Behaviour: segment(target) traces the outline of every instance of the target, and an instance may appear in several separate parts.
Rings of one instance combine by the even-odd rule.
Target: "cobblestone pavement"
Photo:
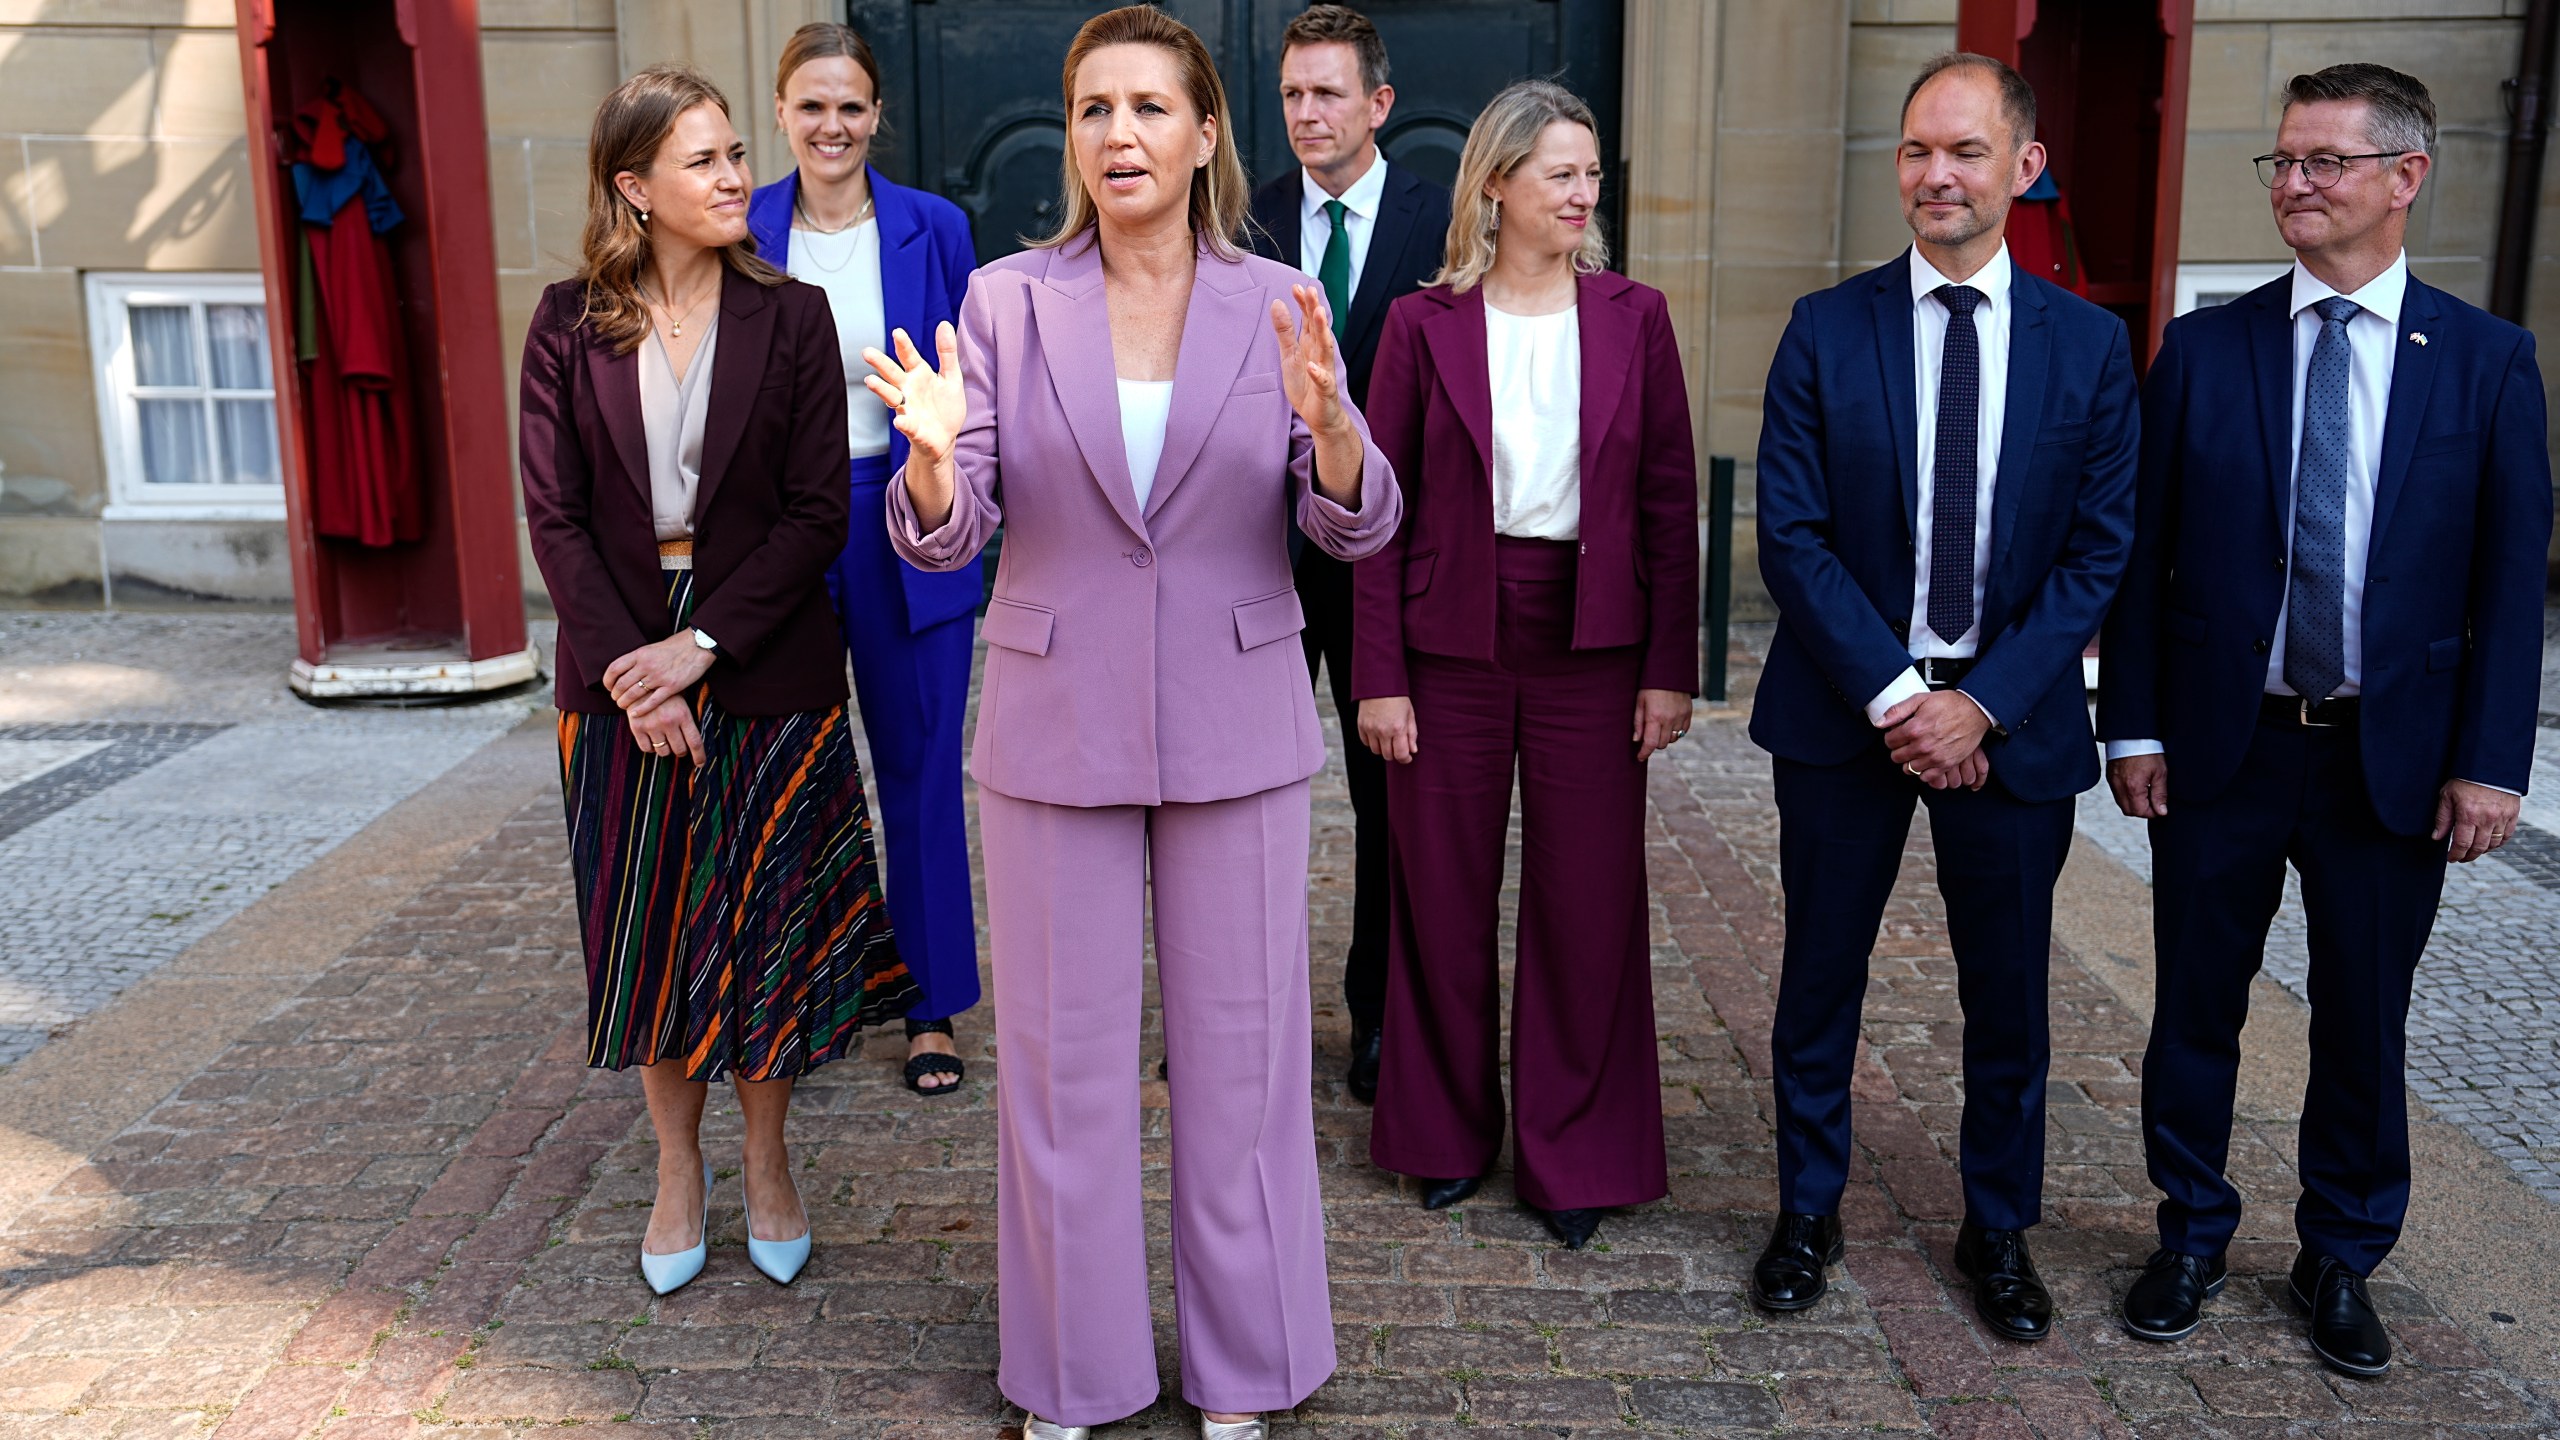
[[[0,1440],[200,1435],[348,1440],[526,1434],[733,1440],[990,1434],[1009,1415],[994,1387],[993,1056],[983,1010],[960,1021],[973,1073],[957,1095],[927,1101],[898,1087],[893,1036],[805,1084],[791,1123],[819,1246],[799,1284],[774,1288],[745,1265],[734,1176],[715,1191],[711,1269],[678,1295],[652,1300],[633,1272],[654,1156],[635,1082],[581,1067],[581,986],[556,800],[540,798],[0,1233]],[[1557,1250],[1498,1179],[1470,1204],[1436,1215],[1364,1160],[1368,1114],[1339,1091],[1347,1025],[1332,999],[1347,921],[1349,817],[1335,768],[1320,781],[1315,912],[1319,1127],[1341,1370],[1285,1427],[1418,1440],[1480,1432],[1927,1433],[1950,1438],[2549,1436],[2560,1396],[2499,1371],[2430,1297],[2387,1268],[2374,1285],[2406,1357],[2382,1382],[2343,1382],[2316,1366],[2280,1294],[2292,1248],[2281,1206],[2253,1206],[2210,1325],[2179,1347],[2142,1346],[2115,1327],[2110,1308],[2150,1243],[2133,1078],[2143,1033],[2112,993],[2072,956],[2057,957],[2048,1219],[2036,1247],[2063,1310],[2054,1340],[2023,1349],[1987,1337],[1973,1320],[1948,1257],[1961,1194],[1950,1159],[1958,1102],[1952,973],[1924,851],[1914,851],[1878,947],[1858,1078],[1860,1166],[1844,1207],[1853,1244],[1833,1296],[1804,1316],[1766,1321],[1741,1300],[1742,1278],[1774,1200],[1765,1045],[1780,941],[1767,765],[1730,712],[1706,715],[1651,779],[1654,967],[1674,1191],[1667,1201],[1612,1217],[1592,1252]],[[1168,1313],[1164,1089],[1145,1080],[1158,1304]],[[2254,1195],[2289,1194],[2283,1127],[2256,1126],[2239,1138],[2234,1169]],[[1110,1435],[1182,1434],[1191,1416],[1169,1400]],[[735,1110],[716,1101],[706,1131],[716,1160],[734,1156]],[[1160,1326],[1167,1395],[1178,1387],[1170,1324]]]
[[[0,612],[0,877],[0,1071],[117,994],[526,715],[543,697],[521,696],[467,706],[390,710],[310,707],[291,696],[283,680],[294,651],[291,616]]]

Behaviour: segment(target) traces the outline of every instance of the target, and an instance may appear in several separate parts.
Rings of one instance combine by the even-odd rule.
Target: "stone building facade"
[[[218,308],[223,280],[255,283],[257,260],[232,0],[0,0],[0,600],[86,606],[213,601],[277,604],[290,599],[280,522],[257,505],[160,506],[136,498],[131,420],[119,431],[119,389],[135,376],[104,339],[119,301],[166,281]],[[1892,257],[1905,243],[1890,167],[1901,93],[1914,67],[1955,43],[1957,0],[1625,0],[1624,80],[1628,271],[1669,293],[1683,342],[1702,452],[1742,457],[1735,593],[1741,615],[1761,607],[1747,511],[1763,374],[1794,297]],[[2477,303],[2487,292],[2507,124],[2500,82],[2516,67],[2524,0],[2196,0],[2178,263],[2225,285],[2285,259],[2246,161],[2272,138],[2275,89],[2287,75],[2349,58],[2375,58],[2419,74],[2434,91],[2442,119],[2439,161],[2410,232],[2412,264],[2425,278]],[[519,336],[541,287],[571,269],[584,197],[583,144],[593,101],[629,68],[668,57],[699,64],[741,102],[759,175],[788,168],[787,151],[763,115],[772,62],[792,27],[841,12],[831,0],[481,0],[492,187],[505,334]],[[2538,330],[2560,317],[2560,160],[2546,170],[2531,308]]]

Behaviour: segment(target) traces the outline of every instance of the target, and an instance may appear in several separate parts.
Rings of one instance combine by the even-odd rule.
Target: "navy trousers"
[[[1307,622],[1301,636],[1312,683],[1323,683],[1326,670],[1340,720],[1348,791],[1355,817],[1353,930],[1344,963],[1344,993],[1352,1020],[1371,1028],[1383,1023],[1389,943],[1389,844],[1386,761],[1367,748],[1357,734],[1357,704],[1351,686],[1353,620],[1352,565],[1305,545],[1295,564],[1295,578]]]
[[[2178,797],[2172,756],[2170,814],[2150,823],[2154,870],[2157,1009],[2143,1074],[2144,1125],[2149,1178],[2164,1192],[2157,1219],[2164,1248],[2198,1256],[2220,1255],[2236,1230],[2243,1199],[2225,1176],[2242,1028],[2289,861],[2300,872],[2307,923],[2310,1071],[2298,1134],[2297,1230],[2303,1247],[2368,1275],[2395,1245],[2409,1201],[2410,1165],[2404,1086],[2404,1034],[2413,978],[2437,913],[2446,864],[2444,842],[2392,833],[2373,814],[2354,727],[2310,728],[2262,720],[2232,784],[2204,804]]]
[[[1938,885],[1945,902],[1964,1023],[1960,1165],[1968,1219],[1989,1229],[2023,1229],[2040,1221],[2049,1029],[2046,1000],[2053,888],[2071,843],[2072,802],[2023,803],[1993,779],[1980,791],[1932,790],[1894,766],[1880,741],[1844,765],[1818,766],[1774,759],[1787,935],[1772,1040],[1781,1208],[1791,1213],[1836,1214],[1852,1166],[1850,1092],[1871,952],[1901,861],[1915,802],[1930,809]]]
[[[828,584],[848,652],[879,800],[878,825],[886,871],[886,901],[898,948],[922,993],[907,1018],[926,1021],[950,1017],[977,1004],[980,992],[962,780],[963,734],[971,667],[974,617],[968,613],[913,631],[898,558],[887,539],[885,491],[890,472],[884,456],[852,462],[852,519],[848,544],[829,572]]]

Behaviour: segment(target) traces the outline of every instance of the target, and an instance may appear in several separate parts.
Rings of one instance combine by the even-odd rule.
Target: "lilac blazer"
[[[1402,512],[1394,475],[1355,408],[1365,456],[1357,512],[1329,502],[1310,486],[1313,440],[1284,397],[1268,307],[1304,275],[1265,258],[1201,255],[1186,317],[1164,449],[1147,507],[1137,505],[1122,437],[1099,246],[1088,241],[998,259],[973,277],[958,326],[969,413],[957,443],[953,514],[938,530],[922,532],[901,476],[887,490],[892,544],[917,567],[946,570],[972,561],[1002,521],[1006,535],[982,632],[989,646],[971,762],[974,779],[1012,798],[1073,807],[1203,802],[1247,796],[1311,776],[1325,753],[1297,634],[1305,623],[1289,565],[1288,526],[1293,521],[1320,549],[1348,561],[1373,553],[1392,537]]]

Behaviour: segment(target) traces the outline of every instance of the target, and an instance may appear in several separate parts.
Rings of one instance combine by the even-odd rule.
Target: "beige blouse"
[[[639,377],[655,536],[660,541],[691,539],[692,521],[701,468],[708,397],[718,335],[716,312],[680,381],[675,374],[661,337],[654,330],[639,352]]]

